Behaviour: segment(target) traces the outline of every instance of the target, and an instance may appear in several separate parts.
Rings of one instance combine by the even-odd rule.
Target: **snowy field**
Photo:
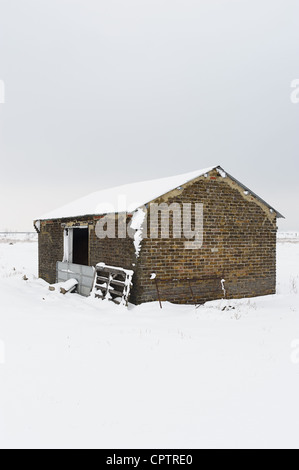
[[[38,236],[36,232],[0,232],[0,243],[9,243],[13,242],[18,241],[36,242],[38,240]]]
[[[200,308],[166,305],[161,312],[157,303],[125,309],[96,300],[50,292],[46,283],[37,279],[37,243],[25,241],[0,244],[0,448],[269,448],[299,448],[298,426],[299,418],[299,366],[294,341],[299,339],[299,243],[286,237],[278,242],[278,295],[250,300],[212,302]],[[29,280],[23,280],[25,274]]]

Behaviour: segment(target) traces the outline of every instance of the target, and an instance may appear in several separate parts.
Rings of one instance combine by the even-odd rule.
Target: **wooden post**
[[[157,279],[155,279],[155,281],[157,292],[160,305],[161,310],[163,308],[160,295],[158,284]]]
[[[196,305],[195,298],[191,283],[190,279],[188,279],[189,286],[191,293],[192,298],[194,303],[194,305]]]

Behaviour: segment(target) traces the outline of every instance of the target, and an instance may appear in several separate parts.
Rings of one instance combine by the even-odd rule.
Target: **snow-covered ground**
[[[33,242],[0,243],[0,447],[5,448],[95,448],[298,448],[299,396],[299,367],[294,340],[299,340],[299,243],[280,241],[278,245],[278,296],[246,300],[213,302],[197,309],[193,307],[165,305],[161,312],[157,303],[125,309],[96,300],[50,292],[46,283],[37,279],[37,244]],[[22,280],[25,274],[29,281]]]
[[[29,242],[34,241],[35,243],[38,239],[38,235],[37,232],[0,232],[0,243],[9,243],[19,241],[25,241]]]

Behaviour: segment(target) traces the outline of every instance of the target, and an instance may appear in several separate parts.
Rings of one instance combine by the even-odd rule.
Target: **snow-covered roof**
[[[278,217],[284,217],[267,203],[241,183],[236,180],[227,173],[219,166],[215,166],[209,168],[198,170],[194,172],[171,177],[130,184],[116,187],[95,192],[91,194],[44,215],[36,220],[47,220],[68,218],[91,215],[97,215],[113,213],[120,213],[124,212],[131,213],[137,209],[166,194],[173,190],[182,186],[210,172],[216,168],[222,176],[228,176],[242,187],[256,197],[273,211],[276,212]]]
[[[86,196],[51,212],[43,215],[39,220],[46,220],[68,218],[89,215],[96,215],[114,213],[126,212],[130,213],[161,196],[186,183],[211,171],[217,167],[212,167],[181,175],[143,182],[129,184],[99,191]]]

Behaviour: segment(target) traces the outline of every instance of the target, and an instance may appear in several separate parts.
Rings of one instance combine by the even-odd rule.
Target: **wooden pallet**
[[[135,271],[133,271],[106,265],[101,263],[96,266],[95,278],[93,290],[95,297],[103,300],[105,299],[113,302],[119,305],[123,305],[127,306],[132,285],[132,279]]]

